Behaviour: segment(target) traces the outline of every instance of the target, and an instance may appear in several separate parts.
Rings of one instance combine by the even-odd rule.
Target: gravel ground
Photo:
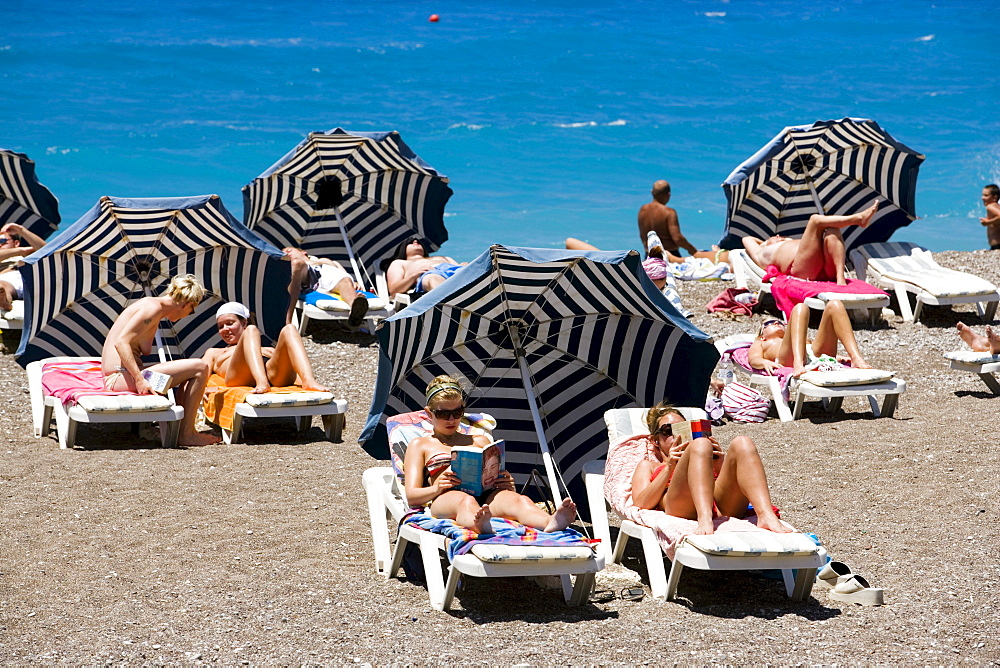
[[[874,419],[863,398],[845,400],[843,412],[831,415],[812,403],[795,423],[729,424],[716,430],[723,439],[747,432],[760,444],[776,503],[798,528],[818,534],[831,554],[886,591],[886,607],[866,608],[830,601],[819,585],[803,604],[788,601],[779,582],[747,574],[685,571],[677,602],[611,600],[568,609],[557,594],[523,580],[468,581],[450,614],[432,611],[422,586],[376,575],[360,474],[375,462],[356,445],[374,386],[377,350],[372,340],[315,326],[306,344],[323,381],[351,404],[343,443],[324,442],[318,424],[301,436],[286,423],[250,423],[247,445],[161,450],[150,434],[122,428],[80,429],[86,448],[60,452],[54,440],[33,438],[24,373],[10,355],[0,356],[0,400],[7,400],[0,422],[0,660],[6,665],[135,663],[150,664],[422,664],[855,663],[1000,664],[997,535],[1000,453],[996,437],[1000,402],[975,375],[950,371],[940,353],[963,347],[953,331],[956,320],[983,327],[971,307],[931,308],[921,324],[904,324],[896,315],[857,334],[864,354],[876,366],[896,370],[909,386],[893,418]],[[938,261],[1000,283],[1000,252],[938,253]],[[753,329],[752,323],[697,313],[691,320],[715,336]],[[717,283],[682,284],[685,305],[697,310],[726,285]],[[646,576],[638,545],[631,546],[621,576]],[[619,589],[626,579],[606,581]]]

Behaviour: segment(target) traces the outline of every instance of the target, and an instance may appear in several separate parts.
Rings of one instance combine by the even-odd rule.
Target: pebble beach
[[[905,323],[895,314],[856,332],[862,351],[873,366],[894,370],[909,385],[893,418],[874,418],[864,398],[851,398],[833,415],[811,402],[796,422],[728,423],[715,431],[722,443],[743,432],[760,446],[775,503],[789,523],[818,536],[828,551],[885,592],[886,606],[869,608],[831,601],[820,584],[804,603],[787,600],[780,582],[751,574],[685,571],[676,602],[653,601],[639,544],[630,545],[623,565],[599,577],[598,588],[615,593],[639,579],[645,594],[638,602],[605,594],[578,608],[566,607],[559,594],[522,579],[466,580],[450,613],[432,611],[423,586],[376,574],[361,475],[367,467],[382,465],[357,446],[375,382],[378,350],[373,338],[314,324],[305,342],[320,379],[350,404],[343,442],[326,442],[318,425],[300,435],[281,421],[251,423],[244,444],[163,450],[151,431],[81,427],[79,449],[61,451],[54,439],[33,436],[25,375],[10,353],[0,356],[0,424],[0,663],[7,665],[169,665],[604,664],[997,664],[1000,654],[995,627],[1000,601],[996,532],[1000,493],[999,398],[973,374],[951,371],[941,353],[964,348],[954,329],[960,319],[981,333],[983,324],[971,306],[927,308],[921,323]],[[716,337],[753,330],[761,318],[727,318],[705,313],[704,305],[728,283],[682,282],[679,291],[695,325]],[[1000,283],[1000,253],[987,251],[934,253],[938,263]]]

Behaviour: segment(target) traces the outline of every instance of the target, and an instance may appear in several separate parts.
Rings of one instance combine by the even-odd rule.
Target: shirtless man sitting
[[[154,393],[149,384],[142,376],[143,367],[142,356],[151,354],[154,337],[161,318],[176,322],[193,313],[206,291],[194,275],[175,276],[164,293],[157,297],[144,297],[129,305],[119,316],[109,332],[102,351],[102,367],[105,389],[109,391],[130,391],[142,395]],[[217,443],[220,439],[211,434],[195,431],[195,421],[209,375],[209,365],[201,359],[181,359],[152,365],[148,369],[171,376],[171,383],[184,410],[184,417],[181,423],[178,444],[184,446],[199,446]]]
[[[386,280],[390,298],[401,292],[406,292],[414,288],[417,292],[427,292],[438,286],[460,269],[465,263],[456,263],[452,258],[445,256],[428,256],[427,251],[419,238],[414,237],[403,245],[386,270]]]
[[[13,223],[7,223],[0,230],[0,261],[7,260],[14,257],[29,255],[45,245],[45,241],[40,237],[19,224]]]
[[[743,238],[743,244],[750,258],[760,267],[765,269],[770,265],[774,265],[784,274],[806,280],[835,282],[840,285],[846,285],[845,270],[846,251],[840,228],[856,225],[863,228],[869,225],[878,208],[878,202],[874,202],[868,209],[852,215],[840,216],[812,214],[800,240],[777,236],[773,236],[764,241],[748,236]]]
[[[650,232],[655,232],[664,245],[663,251],[669,253],[678,253],[680,248],[686,249],[693,257],[698,253],[698,249],[688,241],[681,231],[676,210],[668,206],[671,194],[670,184],[664,180],[657,180],[652,187],[652,201],[642,206],[638,213],[638,225],[643,247],[647,247],[647,239]]]

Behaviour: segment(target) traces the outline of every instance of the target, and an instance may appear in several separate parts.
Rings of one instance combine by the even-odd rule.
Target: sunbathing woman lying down
[[[864,359],[859,350],[849,316],[842,302],[834,300],[828,302],[823,312],[816,336],[811,342],[807,340],[809,317],[809,309],[803,302],[793,307],[787,328],[782,321],[774,319],[764,321],[758,336],[748,351],[748,358],[752,367],[771,375],[778,367],[793,366],[793,376],[799,376],[808,370],[807,366],[821,355],[837,358],[838,343],[842,343],[854,368],[872,368]],[[841,357],[838,361],[845,362],[849,360]]]
[[[236,301],[221,305],[216,314],[217,328],[220,336],[227,346],[223,348],[210,348],[202,357],[210,366],[212,373],[222,376],[229,387],[251,386],[255,394],[265,393],[273,386],[281,387],[297,384],[305,390],[326,391],[326,387],[318,383],[315,377],[300,334],[293,325],[284,325],[274,347],[261,347],[261,331],[254,325],[248,324],[250,313],[246,306]]]
[[[758,527],[781,533],[792,532],[778,518],[773,509],[763,465],[755,443],[748,436],[738,436],[732,440],[726,452],[713,437],[700,437],[688,442],[682,442],[680,437],[672,435],[670,423],[685,421],[683,415],[663,401],[649,410],[647,423],[656,446],[656,460],[643,459],[637,466],[632,481],[632,503],[640,508],[661,510],[676,517],[698,520],[697,534],[708,535],[714,533],[713,517],[725,516],[743,518],[748,514],[748,505],[752,504]]]
[[[569,498],[565,499],[552,516],[535,506],[530,498],[515,492],[512,475],[505,471],[498,472],[494,489],[487,490],[479,497],[454,489],[462,482],[450,467],[452,446],[475,446],[483,447],[490,445],[490,439],[483,435],[472,436],[458,432],[461,419],[465,414],[464,394],[459,384],[449,376],[438,376],[426,387],[426,409],[433,426],[432,435],[415,439],[408,445],[404,459],[404,482],[407,499],[412,507],[429,505],[429,511],[435,518],[454,519],[457,524],[480,533],[491,533],[490,519],[494,516],[508,518],[542,531],[558,531],[566,528],[576,516],[576,506]]]

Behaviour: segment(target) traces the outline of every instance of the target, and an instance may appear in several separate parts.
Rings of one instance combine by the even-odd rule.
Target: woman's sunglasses
[[[465,412],[465,405],[458,408],[450,410],[443,410],[431,409],[431,412],[435,418],[441,420],[458,419],[464,416]]]
[[[667,437],[671,437],[673,434],[671,426],[672,423],[665,423],[658,428],[653,434],[655,436]]]

